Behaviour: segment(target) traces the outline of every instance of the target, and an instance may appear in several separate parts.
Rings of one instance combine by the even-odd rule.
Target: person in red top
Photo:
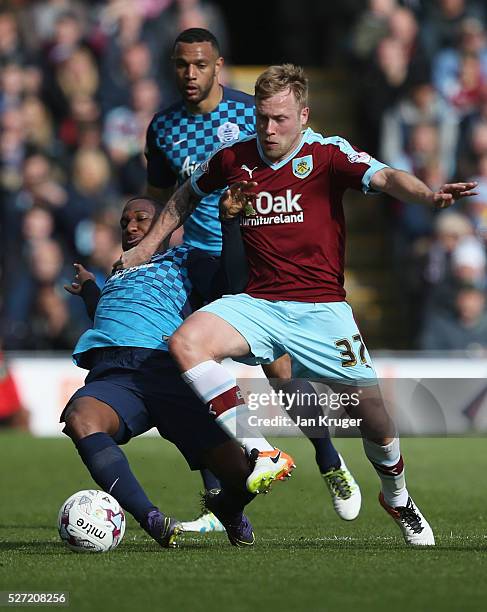
[[[0,428],[6,427],[13,428],[17,428],[27,430],[29,429],[29,414],[23,406],[20,399],[15,381],[9,369],[3,353],[0,347]]]
[[[158,244],[190,214],[204,194],[217,188],[230,185],[222,199],[222,215],[240,219],[249,267],[249,279],[244,293],[223,297],[190,316],[170,339],[170,350],[190,387],[207,405],[221,427],[240,441],[256,464],[246,486],[254,492],[268,489],[272,480],[284,477],[293,467],[291,458],[251,432],[244,402],[236,381],[220,362],[227,357],[253,359],[254,363],[266,363],[287,352],[291,357],[294,377],[324,378],[333,389],[360,392],[358,405],[346,409],[351,415],[358,417],[366,454],[381,480],[380,503],[398,524],[408,545],[435,545],[433,531],[409,495],[404,479],[404,465],[395,428],[386,412],[371,361],[344,295],[343,283],[345,231],[341,198],[346,188],[385,192],[395,198],[443,208],[451,205],[459,198],[472,195],[475,183],[446,184],[435,193],[413,175],[387,167],[339,137],[327,138],[304,128],[308,120],[307,80],[301,68],[288,64],[270,67],[258,78],[255,86],[257,135],[220,148],[171,198],[148,236],[134,249],[125,253],[118,265],[133,266],[149,259]]]

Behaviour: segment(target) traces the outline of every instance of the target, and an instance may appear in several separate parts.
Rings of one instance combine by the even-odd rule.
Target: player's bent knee
[[[106,406],[107,410],[102,412],[90,402],[90,398],[83,398],[76,401],[69,407],[65,417],[65,425],[63,432],[67,435],[74,441],[79,440],[95,433],[106,433],[113,435],[116,431],[118,427],[118,417],[111,407]]]
[[[168,340],[168,347],[171,355],[180,365],[185,366],[188,359],[197,358],[202,358],[204,352],[201,347],[204,347],[206,344],[197,331],[191,328],[185,329],[183,324]]]

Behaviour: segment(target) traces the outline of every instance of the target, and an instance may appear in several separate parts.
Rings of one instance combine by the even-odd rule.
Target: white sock
[[[261,451],[267,451],[275,449],[264,437],[255,437],[255,431],[250,429],[248,422],[248,411],[247,407],[241,398],[241,392],[234,377],[222,366],[215,361],[211,360],[200,363],[183,373],[182,378],[202,401],[209,407],[210,414],[214,415],[217,423],[229,436],[235,439],[245,448],[248,453],[255,448]],[[227,394],[230,390],[233,393]]]
[[[409,495],[406,487],[404,466],[400,452],[399,438],[395,438],[387,445],[383,446],[363,438],[363,444],[366,455],[371,462],[377,473],[381,481],[381,487],[385,502],[392,507],[402,506],[406,506]]]

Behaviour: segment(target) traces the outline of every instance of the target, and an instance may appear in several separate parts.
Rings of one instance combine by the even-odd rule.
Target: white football
[[[125,530],[125,515],[118,502],[108,493],[97,490],[83,490],[74,494],[65,501],[60,509],[58,517],[58,528],[60,537],[70,549],[76,552],[106,552],[115,548],[122,540]]]

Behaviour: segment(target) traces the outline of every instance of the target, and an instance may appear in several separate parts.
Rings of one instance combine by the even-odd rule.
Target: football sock
[[[141,486],[131,471],[127,458],[123,452],[108,434],[100,432],[95,433],[75,442],[79,455],[88,469],[94,481],[105,491],[111,494],[119,503],[127,511],[140,523],[144,522],[149,511],[157,508],[147,497]]]
[[[316,391],[312,384],[308,381],[303,379],[295,379],[281,386],[283,393],[284,408],[286,405],[286,397],[291,396],[300,396],[307,399],[305,405],[299,405],[295,402],[291,404],[287,412],[292,419],[297,422],[297,416],[309,419],[313,419],[317,424],[319,417],[324,415],[323,414]],[[316,462],[321,473],[323,474],[334,468],[339,468],[341,464],[340,458],[330,438],[328,427],[320,426],[320,437],[310,437],[310,430],[317,428],[301,427],[300,428],[314,446]]]
[[[248,453],[255,448],[261,451],[267,451],[275,449],[262,437],[256,437],[256,431],[250,429],[248,422],[248,411],[235,378],[222,366],[213,360],[209,360],[199,364],[183,373],[182,378],[202,401],[208,406],[210,414],[214,415],[217,423],[229,436],[235,439],[246,448]]]
[[[206,491],[209,491],[222,488],[220,482],[216,476],[209,470],[209,469],[205,468],[200,471],[203,480],[204,486]]]
[[[364,438],[363,443],[365,453],[375,469],[381,481],[383,497],[386,503],[393,507],[402,506],[406,506],[409,497],[405,482],[404,464],[400,451],[399,438],[394,438],[392,442],[384,446],[378,444]]]
[[[327,438],[308,438],[313,445],[315,450],[315,459],[321,474],[325,474],[332,469],[337,469],[341,466],[341,461],[337,451],[334,446],[329,437]]]

